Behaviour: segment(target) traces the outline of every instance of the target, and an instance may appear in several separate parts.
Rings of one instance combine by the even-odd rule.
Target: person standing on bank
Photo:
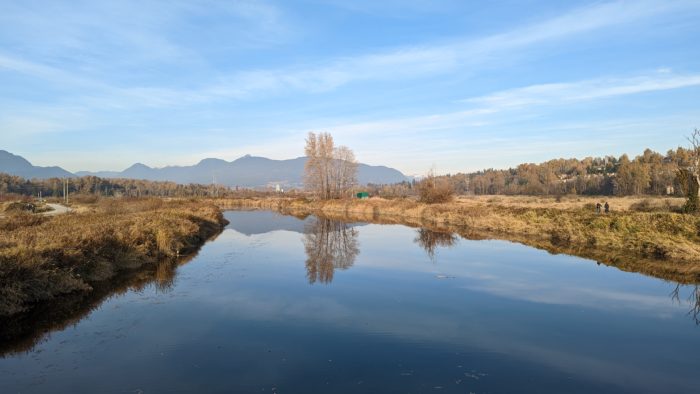
[[[609,214],[609,209],[610,207],[608,202],[606,200],[604,207],[606,215],[608,212]]]

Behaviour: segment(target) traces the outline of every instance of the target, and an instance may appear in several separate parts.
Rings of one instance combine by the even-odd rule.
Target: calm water
[[[163,392],[344,393],[617,392],[698,392],[700,388],[700,331],[693,313],[694,287],[678,287],[673,283],[625,272],[579,258],[557,255],[502,241],[467,241],[454,236],[394,225],[346,224],[311,218],[304,221],[267,212],[227,212],[231,225],[216,239],[206,244],[195,258],[178,268],[174,276],[113,295],[82,319],[49,334],[29,351],[6,353],[0,361],[0,392],[142,393]]]

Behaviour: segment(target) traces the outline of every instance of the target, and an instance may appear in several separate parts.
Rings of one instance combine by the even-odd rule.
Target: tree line
[[[49,197],[63,197],[63,190],[64,180],[67,180],[68,195],[90,195],[109,196],[142,197],[154,196],[163,197],[196,197],[203,196],[210,197],[223,196],[233,193],[231,189],[218,185],[184,184],[178,184],[174,182],[141,180],[133,179],[112,179],[89,176],[70,178],[27,179],[17,176],[0,173],[0,197],[11,195],[36,196]]]
[[[527,163],[508,169],[488,169],[476,172],[429,176],[430,182],[438,184],[447,182],[455,194],[486,195],[564,195],[568,194],[629,196],[634,195],[658,195],[686,196],[688,187],[692,187],[693,183],[688,181],[688,177],[693,175],[682,176],[685,170],[695,167],[695,150],[680,147],[675,150],[669,150],[665,155],[646,149],[642,154],[632,158],[625,154],[621,156],[589,157],[582,159],[556,159],[537,164]],[[419,180],[391,185],[370,185],[372,192],[388,197],[404,197],[418,194],[422,184]]]

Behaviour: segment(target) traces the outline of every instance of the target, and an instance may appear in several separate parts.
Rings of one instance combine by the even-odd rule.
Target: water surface
[[[700,384],[700,330],[695,320],[697,289],[619,270],[576,257],[557,255],[506,241],[468,241],[453,235],[395,225],[349,224],[311,217],[304,220],[268,212],[226,212],[230,224],[222,234],[205,245],[196,257],[164,279],[114,294],[73,325],[56,330],[26,351],[7,351],[0,361],[0,393],[108,392],[121,393],[181,392],[356,393],[604,392],[696,392]]]

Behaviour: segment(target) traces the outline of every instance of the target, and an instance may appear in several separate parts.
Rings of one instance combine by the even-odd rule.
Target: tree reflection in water
[[[424,249],[431,260],[435,261],[435,254],[438,247],[451,247],[455,245],[459,238],[454,234],[450,232],[440,232],[431,230],[424,228],[417,229],[417,236],[414,240],[420,247]]]
[[[696,325],[700,325],[700,285],[697,284],[693,285],[689,295],[687,298],[687,302],[690,307],[688,314],[695,321]],[[682,284],[677,284],[673,291],[671,292],[671,296],[672,300],[680,304],[681,302],[681,298],[680,293],[682,288]]]
[[[307,257],[306,266],[309,283],[319,282],[324,283],[330,283],[333,279],[334,269],[346,269],[352,266],[359,252],[358,231],[346,223],[322,218],[315,218],[305,226],[304,244]]]
[[[53,332],[63,330],[70,326],[78,324],[81,320],[100,307],[106,299],[131,292],[142,292],[150,285],[154,285],[157,293],[167,293],[172,291],[176,279],[178,267],[192,260],[196,253],[176,261],[164,261],[154,264],[148,264],[136,270],[122,272],[109,280],[93,284],[91,292],[76,292],[48,301],[38,304],[28,312],[22,314],[9,316],[0,316],[0,358],[31,351],[36,345]]]

